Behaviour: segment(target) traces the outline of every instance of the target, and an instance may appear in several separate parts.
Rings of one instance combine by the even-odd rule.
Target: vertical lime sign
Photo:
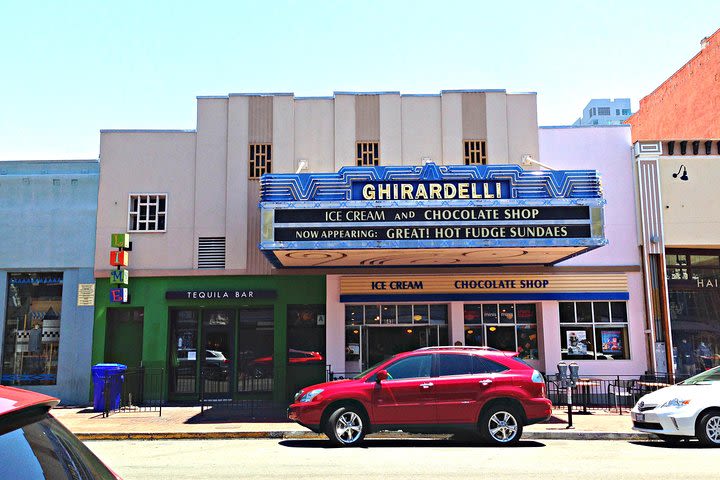
[[[110,265],[117,268],[111,271],[110,278],[110,283],[112,287],[110,290],[110,299],[111,303],[129,303],[128,285],[129,281],[129,274],[126,268],[129,263],[130,238],[129,234],[123,233],[111,234],[111,247],[119,249],[110,252]]]

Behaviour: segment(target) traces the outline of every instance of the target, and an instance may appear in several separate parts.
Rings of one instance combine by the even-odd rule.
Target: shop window
[[[46,273],[9,273],[5,325],[2,370],[2,385],[52,385],[56,384],[62,303],[63,275],[60,271]]]
[[[167,194],[130,194],[129,199],[128,231],[133,232],[166,232],[167,198]]]
[[[379,142],[356,142],[356,166],[379,166]]]
[[[629,359],[629,349],[626,302],[608,302],[560,302],[560,307],[562,359],[610,360],[615,359]]]
[[[242,309],[238,311],[237,358],[237,392],[269,392],[273,390],[274,348],[274,308]]]
[[[464,165],[483,165],[487,164],[486,144],[485,140],[465,140],[463,145],[464,149]]]
[[[679,375],[692,375],[713,367],[720,365],[720,324],[717,313],[720,309],[720,298],[718,294],[720,282],[720,250],[669,250],[666,254],[668,266],[667,272],[670,321],[673,345],[673,362]],[[677,273],[681,266],[685,276],[681,278]],[[659,326],[658,331],[663,332]]]
[[[464,308],[465,328],[465,344],[469,346],[488,346],[502,350],[518,352],[519,357],[525,359],[539,359],[537,336],[537,310],[535,304],[519,304],[505,303],[503,304],[484,304],[478,305],[466,304]]]
[[[446,345],[448,341],[448,304],[369,304],[365,305],[345,305],[345,359],[344,372],[333,372],[339,375],[356,373],[378,361],[389,357],[394,354],[427,346]]]
[[[198,361],[197,354],[198,313],[194,310],[171,310],[170,315],[170,387],[171,393],[180,394],[190,394],[195,393]]]
[[[265,143],[249,144],[249,179],[259,179],[264,174],[272,172],[271,166],[272,164],[272,145]]]
[[[325,365],[325,323],[325,305],[289,305],[287,311],[287,344],[288,348],[287,359],[288,364],[293,366],[316,365]]]

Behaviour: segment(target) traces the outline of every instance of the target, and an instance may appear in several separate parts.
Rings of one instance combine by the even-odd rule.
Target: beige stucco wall
[[[533,158],[543,161],[540,157],[538,136],[537,103],[537,96],[534,94],[507,94],[507,129],[508,159],[509,163],[519,163],[524,154],[531,154]]]
[[[194,214],[195,222],[195,245],[193,251],[197,252],[197,237],[220,237],[225,236],[226,203],[227,131],[228,105],[227,99],[217,98],[210,99],[198,99],[197,108],[197,135],[194,190],[195,196]]]
[[[128,193],[133,192],[168,193],[167,233],[134,233],[131,270],[188,270],[197,269],[198,237],[226,237],[226,270],[238,273],[264,273],[255,260],[248,266],[248,252],[259,240],[248,236],[248,222],[254,222],[257,207],[256,180],[249,180],[249,141],[270,142],[272,146],[272,173],[295,173],[300,159],[309,161],[309,172],[334,172],[342,167],[355,165],[355,146],[359,133],[366,140],[378,139],[380,143],[380,165],[421,165],[425,157],[439,164],[463,164],[463,140],[486,136],[489,163],[519,162],[521,155],[539,153],[535,94],[508,95],[503,91],[445,91],[438,95],[402,95],[396,92],[373,94],[336,93],[333,97],[296,99],[292,94],[232,94],[225,96],[197,98],[197,131],[104,131],[101,136],[101,172],[97,239],[96,270],[110,270],[107,259],[109,234],[127,230]]]
[[[99,189],[95,264],[97,269],[109,270],[110,237],[112,233],[126,232],[128,225],[128,194],[133,193],[167,193],[167,232],[136,234],[132,236],[133,249],[130,255],[130,268],[165,268],[170,265],[176,268],[193,268],[194,193],[195,155],[195,132],[120,132],[106,131],[101,133],[100,144],[100,162],[101,168]]]
[[[427,157],[438,164],[442,162],[442,113],[440,96],[404,96],[402,100],[402,148],[403,154],[402,163],[408,165],[420,165],[423,157]]]
[[[310,163],[309,168],[313,171],[334,171],[335,166],[334,151],[334,104],[332,99],[304,99],[295,101],[295,133],[294,137],[295,147],[295,160],[305,160]]]
[[[714,193],[720,184],[720,171],[717,167],[720,157],[716,156],[698,156],[689,157],[685,156],[663,156],[659,160],[665,246],[669,248],[676,247],[717,247],[720,236],[720,196]],[[677,172],[683,163],[687,167],[688,181],[683,181],[679,178],[673,178],[672,174]]]

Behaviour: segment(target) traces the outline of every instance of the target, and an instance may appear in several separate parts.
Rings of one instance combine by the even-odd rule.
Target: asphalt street
[[[457,442],[419,439],[415,440],[368,440],[362,448],[345,449],[333,448],[324,440],[180,440],[158,441],[90,441],[86,444],[125,480],[157,479],[314,479],[434,479],[466,479],[471,478],[555,480],[562,479],[636,480],[649,479],[717,479],[720,462],[720,449],[704,449],[696,442],[683,443],[671,448],[660,442],[592,441],[564,440],[523,441],[516,447],[500,448]]]

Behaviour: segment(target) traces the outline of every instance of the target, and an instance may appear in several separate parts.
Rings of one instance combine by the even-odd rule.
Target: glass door
[[[231,310],[207,310],[203,312],[202,331],[202,350],[200,359],[201,363],[201,376],[205,397],[212,398],[226,398],[230,396],[233,365],[235,311]]]
[[[395,354],[429,346],[439,345],[440,339],[440,328],[436,326],[418,326],[409,325],[401,327],[367,326],[362,327],[363,345],[362,360],[364,369],[389,358]]]
[[[197,350],[198,312],[194,310],[172,310],[170,316],[171,323],[170,368],[170,394],[196,394],[197,362]]]

